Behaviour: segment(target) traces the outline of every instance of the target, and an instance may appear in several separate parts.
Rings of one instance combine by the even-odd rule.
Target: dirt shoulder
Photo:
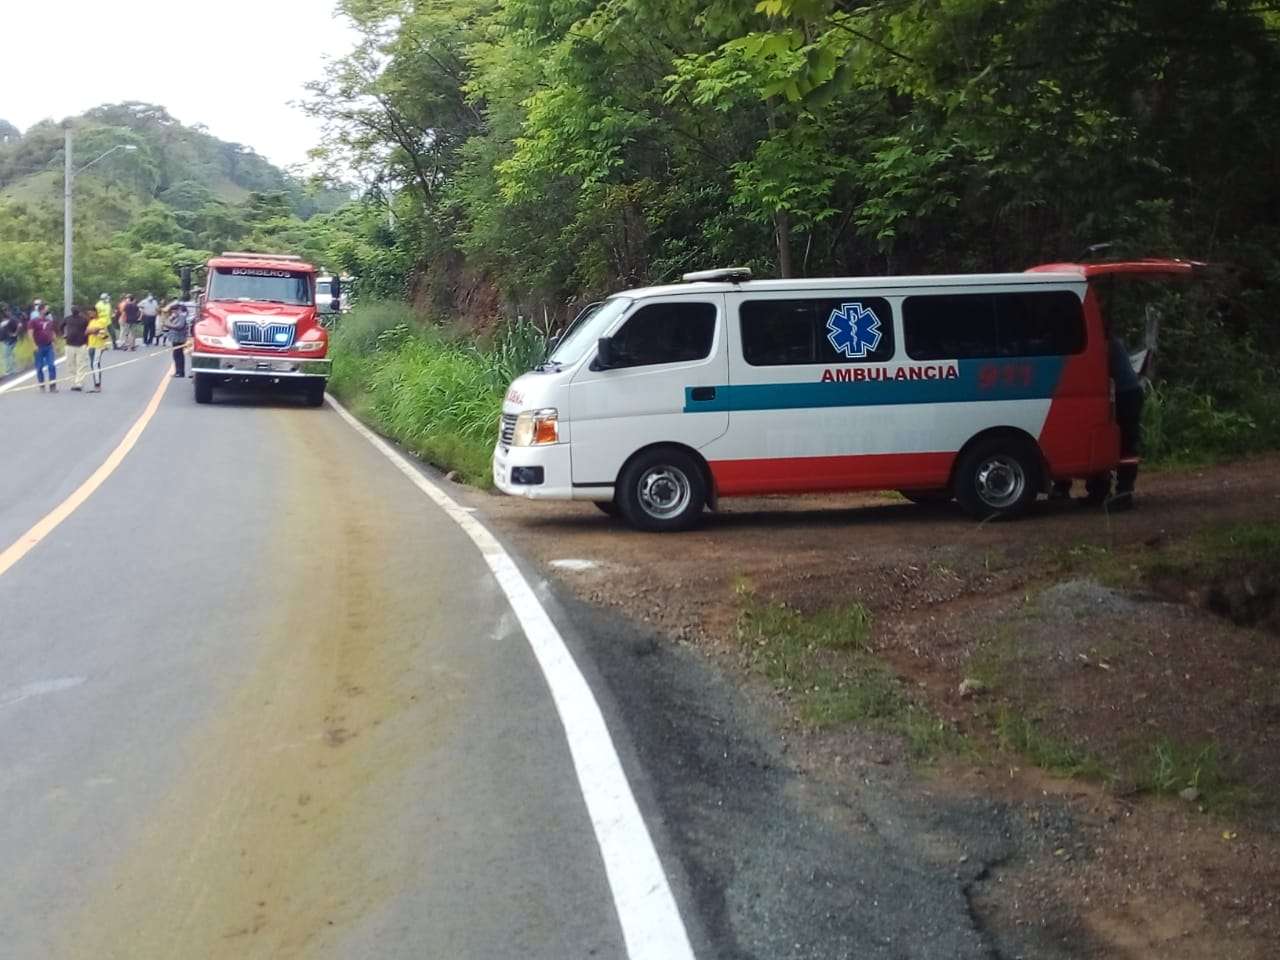
[[[1280,557],[1280,456],[1221,466],[1144,476],[1139,510],[1113,516],[1069,503],[1046,503],[1022,522],[977,525],[950,508],[920,507],[886,494],[733,500],[695,532],[674,536],[638,534],[586,504],[537,503],[481,494],[468,495],[504,536],[566,590],[595,608],[616,612],[694,651],[737,684],[791,745],[787,761],[812,781],[838,788],[889,782],[905,804],[995,801],[1017,821],[1016,842],[969,883],[973,912],[1002,956],[1269,957],[1280,938],[1280,821],[1273,795],[1280,776],[1280,638],[1274,561]]]

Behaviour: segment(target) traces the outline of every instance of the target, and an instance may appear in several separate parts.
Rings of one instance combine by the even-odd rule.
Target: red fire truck
[[[231,252],[211,259],[207,265],[207,277],[198,320],[193,329],[192,367],[196,403],[211,403],[214,386],[243,385],[273,385],[301,390],[308,405],[321,406],[330,369],[327,330],[318,322],[316,304],[316,268],[293,255]],[[340,291],[334,287],[328,309],[338,310]]]

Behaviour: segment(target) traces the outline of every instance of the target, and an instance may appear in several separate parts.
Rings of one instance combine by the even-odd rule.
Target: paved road
[[[335,414],[260,397],[197,407],[188,381],[170,381],[156,413],[122,463],[85,503],[0,577],[0,956],[6,958],[353,957],[624,957],[619,919],[561,725],[537,664],[500,588],[465,533]],[[120,442],[166,375],[166,355],[137,353],[107,375],[101,395],[13,390],[0,396],[4,495],[0,497],[0,551],[16,540],[84,482]]]

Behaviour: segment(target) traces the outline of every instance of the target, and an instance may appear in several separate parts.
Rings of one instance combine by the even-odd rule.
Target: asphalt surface
[[[0,578],[0,892],[0,955],[6,958],[351,957],[618,957],[626,955],[604,871],[553,703],[504,596],[466,535],[333,413],[269,396],[222,396],[215,406],[195,406],[189,381],[173,381],[134,449],[89,500]],[[0,395],[6,495],[0,499],[0,550],[18,538],[94,471],[138,417],[168,368],[165,354],[113,354],[102,394],[57,393],[17,390]]]
[[[535,660],[500,588],[466,534],[334,413],[272,394],[219,394],[213,406],[196,406],[189,381],[170,381],[156,414],[115,473],[0,580],[0,958],[531,958],[626,957],[620,926],[562,728]],[[516,557],[595,692],[700,960],[834,960],[838,958],[982,958],[1008,955],[974,913],[972,892],[1022,841],[1008,812],[994,805],[930,800],[892,777],[821,783],[790,760],[788,746],[739,688],[686,648],[565,594]],[[167,374],[166,353],[110,355],[103,394],[0,393],[3,445],[0,552],[59,504],[110,455]],[[458,493],[484,515],[485,497]]]

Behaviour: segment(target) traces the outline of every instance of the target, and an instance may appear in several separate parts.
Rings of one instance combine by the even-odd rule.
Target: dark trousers
[[[119,325],[113,320],[108,326],[108,331],[112,344],[113,349],[118,349]]]
[[[143,327],[143,337],[145,345],[151,345],[153,341],[159,342],[156,333],[156,318],[144,316],[142,321]]]
[[[1118,392],[1116,396],[1116,416],[1121,435],[1121,457],[1126,459],[1139,457],[1141,444],[1141,421],[1145,397],[1141,389]],[[1138,473],[1138,465],[1122,465],[1117,468],[1117,494],[1132,494]]]
[[[185,377],[185,355],[183,346],[175,346],[172,351],[174,366],[174,375],[177,377]]]

